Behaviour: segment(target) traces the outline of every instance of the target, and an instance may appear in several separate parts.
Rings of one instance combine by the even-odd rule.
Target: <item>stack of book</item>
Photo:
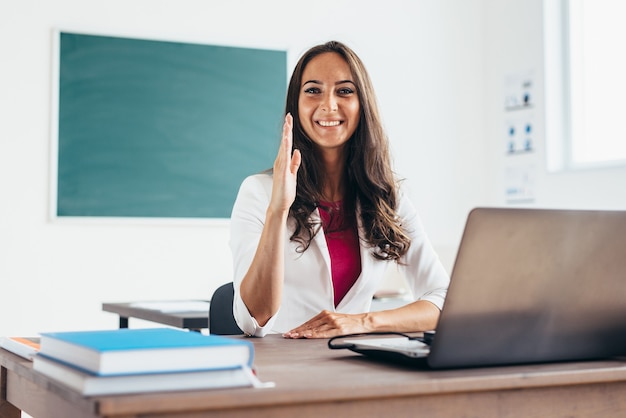
[[[12,352],[24,358],[32,361],[33,358],[39,350],[40,342],[40,337],[0,337],[0,347]]]
[[[260,387],[264,385],[257,379],[252,370],[254,352],[253,345],[246,340],[168,328],[148,328],[93,331],[42,333],[39,352],[33,358],[33,369],[54,379],[85,395],[125,394],[146,392],[196,390],[213,388]]]

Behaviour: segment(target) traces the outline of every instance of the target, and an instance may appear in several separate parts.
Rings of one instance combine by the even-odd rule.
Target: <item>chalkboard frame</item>
[[[287,81],[287,49],[252,48],[237,46],[228,46],[186,41],[156,40],[149,37],[134,37],[98,34],[61,30],[55,30],[53,37],[52,106],[51,129],[52,133],[51,158],[51,198],[50,211],[52,220],[70,220],[130,222],[134,223],[154,220],[173,222],[228,220],[238,185],[245,176],[270,167],[277,149],[282,122],[282,114]],[[62,39],[64,35],[83,37],[94,37],[117,41],[124,41],[183,47],[191,48],[218,49],[225,51],[261,53],[268,52],[279,59],[279,85],[273,86],[274,108],[270,118],[270,124],[265,123],[265,134],[254,139],[254,144],[265,141],[262,149],[264,153],[263,162],[255,167],[250,162],[250,154],[244,164],[249,171],[239,175],[235,182],[230,185],[227,212],[223,206],[219,215],[205,214],[152,213],[146,214],[137,213],[127,214],[117,212],[105,213],[69,213],[61,210],[64,194],[63,181],[67,175],[66,164],[62,157],[68,145],[64,141],[62,125],[68,116],[63,114],[62,107],[66,106],[62,100],[63,96],[61,78],[63,70]],[[238,161],[240,148],[248,148],[247,144],[243,147],[235,142],[227,141],[220,141],[220,147],[233,145]],[[242,114],[236,114],[232,123],[242,123]],[[115,169],[113,164],[108,170]],[[124,148],[125,153],[128,149],[133,146]],[[272,68],[277,68],[274,62]],[[250,90],[250,84],[245,86]],[[189,172],[183,174],[189,177]],[[276,77],[272,81],[276,84]]]

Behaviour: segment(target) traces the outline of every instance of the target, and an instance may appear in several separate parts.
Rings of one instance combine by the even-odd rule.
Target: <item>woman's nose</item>
[[[325,94],[322,101],[321,106],[322,110],[329,112],[337,111],[337,103],[336,99],[333,94]]]

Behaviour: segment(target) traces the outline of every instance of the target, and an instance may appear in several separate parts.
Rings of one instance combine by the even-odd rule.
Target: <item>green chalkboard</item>
[[[199,218],[228,218],[241,181],[247,176],[271,167],[279,142],[283,116],[286,87],[286,51],[245,48],[100,36],[61,32],[59,42],[58,117],[58,152],[56,202],[56,216]]]

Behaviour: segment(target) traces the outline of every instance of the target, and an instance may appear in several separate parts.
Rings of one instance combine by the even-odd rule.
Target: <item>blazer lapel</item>
[[[329,280],[332,280],[332,276],[331,263],[329,251],[324,232],[325,231],[321,228],[315,236],[311,242],[311,246],[318,247],[314,249],[316,249],[319,253],[323,261],[324,261]],[[321,219],[320,217],[319,210],[315,208],[315,210],[311,215],[311,220],[315,223],[321,223]],[[332,283],[330,283],[331,287],[332,290]]]

